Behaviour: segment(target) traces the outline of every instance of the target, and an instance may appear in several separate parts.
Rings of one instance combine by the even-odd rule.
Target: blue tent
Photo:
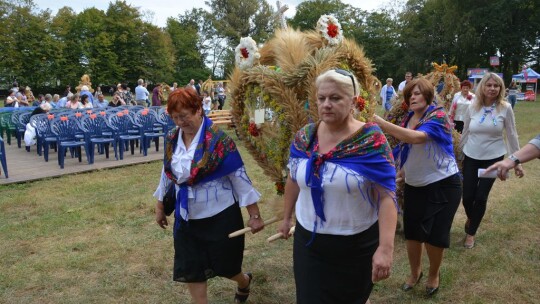
[[[523,72],[518,74],[513,75],[512,78],[518,81],[519,82],[527,82],[528,79],[540,79],[540,74],[530,68],[526,68],[526,78]],[[537,92],[537,83],[535,80],[534,85],[534,95],[531,97],[533,101],[534,100],[536,96]],[[528,99],[526,93],[524,98],[524,99]],[[518,95],[518,100],[520,100],[519,96]]]
[[[540,74],[535,71],[531,68],[527,68],[526,73],[527,71],[527,77],[524,77],[524,73],[523,72],[518,74],[513,75],[512,78],[517,79],[526,79],[524,78],[531,79],[540,79]]]

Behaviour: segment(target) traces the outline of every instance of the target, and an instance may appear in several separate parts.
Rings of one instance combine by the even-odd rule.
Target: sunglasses
[[[354,96],[356,96],[356,86],[353,74],[350,72],[346,70],[340,69],[334,69],[335,72],[344,76],[348,77],[352,80]]]

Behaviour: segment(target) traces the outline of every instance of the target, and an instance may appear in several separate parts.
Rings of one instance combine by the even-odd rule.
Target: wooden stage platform
[[[139,148],[135,146],[135,154],[132,156],[130,151],[124,153],[124,159],[117,161],[114,156],[114,151],[111,146],[109,160],[103,155],[98,154],[96,148],[94,164],[89,165],[86,159],[86,155],[83,148],[82,162],[79,163],[78,158],[71,158],[68,151],[65,161],[64,169],[59,169],[57,152],[52,149],[49,150],[49,161],[45,162],[44,157],[37,154],[35,145],[31,147],[30,153],[24,149],[24,141],[22,148],[17,148],[16,138],[11,138],[11,145],[8,145],[6,140],[4,141],[6,153],[8,172],[9,178],[6,179],[3,170],[0,176],[0,185],[27,182],[70,174],[124,166],[154,161],[163,160],[163,143],[161,138],[160,143],[160,150],[156,152],[154,142],[148,151],[148,155],[146,156],[139,152]]]

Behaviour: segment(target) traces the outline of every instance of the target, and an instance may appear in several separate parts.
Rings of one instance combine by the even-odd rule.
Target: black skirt
[[[230,278],[240,273],[243,259],[244,243],[244,235],[229,239],[228,234],[243,228],[244,225],[239,205],[235,203],[213,217],[186,221],[182,221],[180,227],[176,233],[174,240],[174,245],[175,251],[173,280],[181,282],[204,282],[208,279],[217,276]]]
[[[448,248],[450,244],[450,231],[453,220],[461,199],[462,190],[460,177],[458,173],[444,179],[422,187],[416,187],[405,184],[404,193],[404,208],[403,218],[405,239],[424,242],[437,247]]]
[[[312,243],[306,246],[313,234],[304,228],[297,222],[294,237],[294,246],[293,255],[297,300],[297,304],[364,304],[369,297],[373,286],[371,279],[372,271],[372,257],[378,246],[379,236],[378,223],[374,224],[367,230],[355,235],[347,236],[320,234],[316,234]]]

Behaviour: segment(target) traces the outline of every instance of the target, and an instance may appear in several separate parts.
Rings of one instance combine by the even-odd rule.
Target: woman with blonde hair
[[[278,230],[288,239],[292,222],[293,208],[296,212],[296,226],[294,234],[293,260],[296,289],[296,304],[348,303],[366,303],[373,287],[373,283],[388,278],[391,272],[397,212],[395,204],[395,168],[390,148],[384,135],[376,124],[360,122],[352,114],[359,91],[357,78],[349,71],[334,69],[319,75],[316,81],[319,122],[308,124],[297,132],[290,149],[289,172],[285,187],[284,220]]]
[[[476,90],[476,98],[466,113],[463,134],[460,144],[463,150],[464,157],[463,164],[463,203],[467,218],[465,226],[466,237],[463,244],[465,248],[472,249],[475,244],[475,236],[486,210],[487,200],[495,178],[479,178],[477,169],[484,169],[503,159],[504,155],[508,152],[509,158],[513,159],[513,153],[519,150],[518,134],[515,125],[514,113],[510,104],[504,100],[505,87],[503,81],[497,74],[489,72],[483,76]],[[515,168],[515,174],[519,177],[523,177],[524,171],[519,163]],[[503,131],[507,132],[505,137]]]

